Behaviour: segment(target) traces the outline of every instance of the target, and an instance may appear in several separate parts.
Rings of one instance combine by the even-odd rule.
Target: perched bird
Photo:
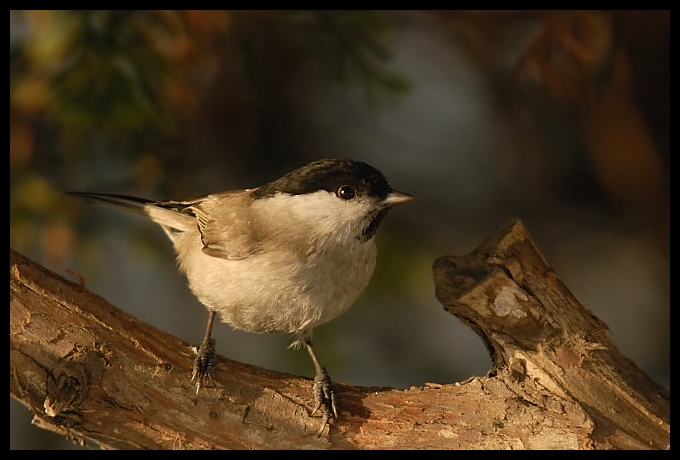
[[[75,192],[70,194],[115,205],[145,215],[161,226],[174,245],[180,269],[186,275],[190,289],[209,311],[207,328],[193,366],[192,382],[196,382],[196,395],[206,379],[211,379],[215,361],[215,342],[211,335],[215,314],[234,328],[258,333],[291,333],[295,335],[293,346],[305,346],[317,370],[313,386],[316,404],[311,416],[323,405],[321,433],[331,417],[338,417],[330,376],[316,355],[311,341],[313,328],[333,319],[347,310],[368,285],[376,264],[375,234],[389,209],[412,200],[412,195],[392,189],[380,171],[363,162],[343,159],[327,159],[310,163],[258,188],[222,192],[183,201],[152,201],[121,195]]]

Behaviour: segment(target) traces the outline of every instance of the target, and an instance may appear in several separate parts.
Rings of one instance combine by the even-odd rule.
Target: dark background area
[[[383,171],[394,187],[415,194],[416,201],[392,211],[378,234],[378,267],[369,288],[347,314],[315,330],[316,349],[336,382],[404,388],[429,382],[450,383],[486,373],[492,364],[479,338],[442,309],[435,297],[430,265],[439,255],[468,253],[509,216],[521,217],[557,273],[578,299],[609,325],[611,337],[623,353],[659,382],[670,388],[670,166],[670,12],[624,11],[316,12],[150,11],[142,12],[10,11],[10,247],[67,277],[66,268],[86,276],[89,289],[142,320],[195,344],[202,339],[207,313],[189,291],[176,268],[172,247],[159,227],[141,218],[62,195],[69,190],[121,193],[155,199],[181,199],[217,191],[259,186],[309,161],[341,156],[364,161]],[[305,352],[286,349],[292,337],[241,333],[221,324],[214,329],[218,354],[256,365],[310,377],[314,369]],[[10,449],[69,448],[69,441],[30,425],[31,413],[10,397]]]

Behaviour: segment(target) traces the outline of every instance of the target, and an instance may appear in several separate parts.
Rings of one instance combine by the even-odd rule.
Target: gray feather
[[[175,202],[171,201],[163,202],[156,202],[136,197],[124,195],[81,192],[65,192],[69,195],[82,197],[97,202],[103,203],[142,215],[152,220],[163,227],[171,240],[174,240],[174,234],[177,232],[183,232],[195,228],[195,217],[182,212],[191,205],[186,202]]]

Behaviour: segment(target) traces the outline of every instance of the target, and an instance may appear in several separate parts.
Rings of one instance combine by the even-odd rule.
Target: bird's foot
[[[212,375],[215,365],[215,340],[211,338],[209,339],[205,339],[199,348],[195,349],[196,353],[196,357],[194,361],[191,381],[192,383],[196,382],[196,388],[195,395],[198,396],[200,390],[205,382],[208,381],[213,382]]]
[[[338,417],[334,393],[332,387],[332,382],[325,368],[322,365],[317,372],[314,381],[313,387],[316,405],[310,416],[313,415],[323,406],[323,415],[321,428],[318,434],[319,437],[323,432],[331,417],[335,418],[337,420]]]

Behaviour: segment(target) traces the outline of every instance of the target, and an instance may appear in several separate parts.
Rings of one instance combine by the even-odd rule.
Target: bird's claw
[[[317,373],[315,377],[313,387],[316,405],[310,416],[313,415],[323,406],[323,414],[321,428],[318,434],[320,437],[332,416],[336,421],[338,417],[335,396],[332,387],[332,382],[325,368],[322,366]]]
[[[196,357],[194,361],[191,381],[192,383],[196,382],[196,389],[195,394],[197,397],[204,382],[208,381],[213,382],[212,375],[215,365],[215,340],[211,338],[211,339],[204,340],[200,347],[196,351]]]

